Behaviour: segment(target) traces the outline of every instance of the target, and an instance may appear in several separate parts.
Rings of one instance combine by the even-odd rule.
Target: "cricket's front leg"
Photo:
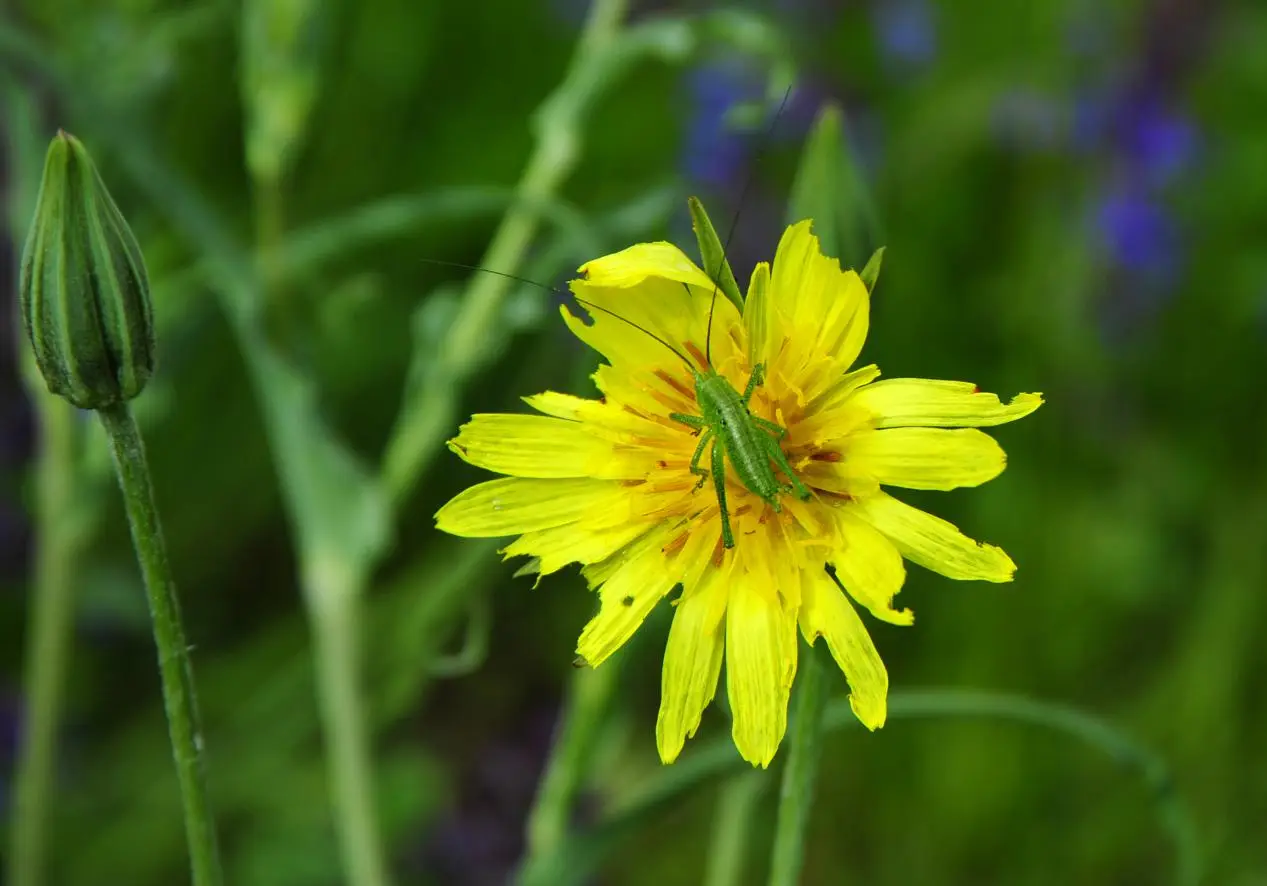
[[[711,427],[703,433],[695,450],[690,463],[690,472],[699,477],[693,491],[698,491],[702,486],[709,476],[709,471],[699,466],[705,448],[714,435]]]
[[[759,363],[754,366],[743,395],[742,400],[743,404],[747,407],[756,388],[763,384],[764,380],[764,365]]]
[[[702,416],[698,416],[675,412],[671,412],[668,417],[672,420],[692,428],[695,432],[699,432],[707,427],[707,422]]]
[[[718,502],[722,526],[722,536],[724,547],[729,549],[734,547],[734,538],[729,520],[725,484],[725,473],[724,450],[721,438],[717,436],[713,441],[712,458],[711,468]]]

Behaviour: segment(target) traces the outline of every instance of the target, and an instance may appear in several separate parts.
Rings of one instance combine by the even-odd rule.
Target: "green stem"
[[[705,886],[740,886],[744,881],[744,871],[751,843],[751,823],[769,783],[769,773],[762,770],[750,770],[731,777],[723,786],[718,797],[714,821],[713,836],[707,860]]]
[[[7,881],[15,886],[37,886],[44,882],[46,830],[51,802],[55,794],[55,766],[58,728],[61,718],[73,609],[75,566],[82,543],[81,521],[76,518],[72,480],[74,476],[74,408],[61,399],[42,393],[37,398],[42,430],[42,446],[37,475],[37,532],[30,621],[25,672],[28,709],[16,768],[15,811]]]
[[[288,301],[281,269],[281,250],[285,235],[285,203],[281,183],[276,180],[255,181],[253,190],[258,289],[268,300],[266,307],[278,319],[284,343],[294,334],[295,306]]]
[[[523,884],[551,882],[540,865],[543,859],[552,859],[568,837],[575,798],[588,774],[598,731],[604,719],[619,677],[619,660],[612,659],[599,668],[579,670],[572,681],[569,702],[558,732],[526,826],[527,851],[520,878]]]
[[[304,519],[296,513],[303,507],[296,483],[282,476],[293,521],[300,527],[302,582],[313,641],[314,666],[331,797],[332,813],[345,875],[350,886],[387,886],[391,881],[382,851],[375,800],[371,746],[360,683],[361,599],[366,568],[349,561],[342,552],[304,539]],[[296,331],[295,305],[289,303],[278,257],[285,233],[285,200],[280,180],[262,179],[255,182],[256,259],[261,305],[272,312],[284,343],[293,341]],[[287,445],[276,446],[284,454]]]
[[[803,865],[805,837],[812,805],[821,749],[822,724],[827,698],[823,669],[811,647],[802,656],[801,671],[798,679],[788,752],[781,784],[769,882],[770,886],[797,886]]]
[[[313,632],[315,669],[328,756],[327,760],[337,832],[348,881],[355,886],[386,886],[390,881],[381,852],[367,730],[368,716],[364,710],[357,675],[361,672],[358,640],[360,636],[359,594],[334,592],[310,595],[310,621]]]
[[[194,886],[220,886],[222,878],[212,811],[207,793],[201,727],[198,715],[189,649],[184,636],[176,590],[167,559],[164,540],[141,435],[127,404],[120,404],[97,411],[109,437],[135,547],[149,601],[170,738],[181,791]]]
[[[540,225],[542,209],[575,166],[580,153],[580,126],[588,95],[593,86],[593,65],[618,37],[629,0],[594,0],[565,79],[543,105],[536,120],[537,143],[516,190],[516,200],[503,217],[477,267],[513,274],[517,271]],[[395,502],[405,499],[428,460],[438,452],[440,441],[452,430],[457,388],[484,358],[488,327],[497,322],[499,308],[513,281],[495,274],[475,274],[447,337],[445,350],[436,357],[449,370],[436,376],[442,380],[423,393],[425,406],[408,412],[402,426],[396,429],[385,453],[383,469],[384,485]]]

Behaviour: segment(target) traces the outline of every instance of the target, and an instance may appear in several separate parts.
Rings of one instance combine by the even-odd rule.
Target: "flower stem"
[[[740,886],[744,881],[744,871],[752,839],[751,830],[752,821],[769,782],[769,773],[762,770],[749,770],[730,777],[720,790],[714,820],[713,836],[707,860],[705,886]]]
[[[50,802],[55,795],[55,766],[58,726],[61,718],[73,609],[73,589],[78,551],[82,544],[82,521],[76,518],[72,482],[74,467],[74,408],[59,398],[45,394],[37,395],[42,431],[42,444],[37,477],[37,531],[28,647],[25,667],[27,707],[16,772],[15,809],[7,882],[15,886],[38,886],[45,881],[46,831]]]
[[[797,886],[803,865],[805,836],[813,800],[821,747],[822,720],[827,700],[823,669],[811,647],[802,657],[801,671],[797,684],[789,751],[782,776],[769,882],[770,886]]]
[[[299,484],[282,476],[288,509],[298,532],[303,590],[312,638],[317,699],[321,720],[332,814],[344,875],[349,886],[389,886],[391,880],[380,837],[374,789],[372,749],[361,684],[361,601],[368,566],[352,561],[345,550],[327,549],[312,542],[314,516],[301,514],[304,500]],[[286,231],[286,206],[281,181],[261,178],[255,182],[256,243],[255,256],[260,299],[277,318],[281,340],[293,344],[296,327],[295,305],[289,302],[278,256]],[[284,459],[288,446],[286,432],[274,432],[274,446]]]
[[[220,886],[222,878],[213,817],[207,794],[203,750],[203,738],[198,715],[191,663],[182,625],[175,585],[169,567],[142,438],[128,405],[120,404],[97,411],[109,437],[134,543],[148,597],[158,655],[164,703],[183,804],[194,886]]]
[[[360,636],[359,594],[335,592],[310,594],[309,604],[318,692],[328,757],[328,767],[337,832],[348,883],[354,886],[386,886],[390,882],[381,850],[374,797],[370,743],[367,733],[368,716],[364,710],[357,676],[361,673],[358,640]]]
[[[543,860],[554,859],[558,848],[569,836],[570,824],[575,798],[588,773],[597,735],[619,678],[619,661],[613,658],[599,668],[579,670],[573,678],[568,706],[559,727],[526,827],[527,852],[519,881],[524,883],[549,882],[541,873]]]

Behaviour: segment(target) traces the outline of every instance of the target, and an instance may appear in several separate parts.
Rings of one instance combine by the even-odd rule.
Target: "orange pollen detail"
[[[631,478],[629,479],[624,479],[620,481],[621,485],[627,487],[633,487],[645,484],[647,482],[645,478]]]
[[[650,486],[651,491],[656,493],[682,491],[695,487],[695,480],[689,476],[684,478],[659,481],[652,482]]]
[[[663,381],[675,390],[689,399],[693,399],[693,392],[665,370],[656,370],[654,374]]]
[[[681,401],[667,393],[652,388],[647,391],[655,400],[667,409],[671,411],[691,411],[694,402],[689,402],[684,405]]]
[[[720,568],[722,564],[725,550],[722,537],[719,535],[717,540],[712,559],[712,565],[716,568]]]
[[[689,536],[689,532],[682,532],[662,548],[662,553],[668,556],[678,553],[685,545]]]
[[[697,362],[703,368],[709,368],[709,363],[705,354],[692,342],[685,342],[683,346],[687,351]]]
[[[810,457],[812,460],[832,463],[841,461],[843,457],[841,453],[837,451],[816,451]]]

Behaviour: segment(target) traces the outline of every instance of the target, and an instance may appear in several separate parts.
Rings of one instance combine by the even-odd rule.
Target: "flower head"
[[[23,321],[38,367],[51,391],[83,409],[105,408],[138,396],[153,372],[155,346],[148,280],[139,245],[80,141],[61,130],[50,142],[34,215],[21,262],[19,290]]]
[[[903,557],[952,578],[1009,581],[1016,567],[1001,549],[969,540],[950,524],[890,497],[881,486],[944,489],[981,484],[1002,472],[1006,458],[994,440],[975,428],[1019,419],[1041,405],[1039,394],[1022,394],[1007,404],[967,383],[912,379],[880,380],[875,365],[852,369],[869,329],[869,292],[860,277],[822,254],[808,220],[787,228],[771,265],[755,268],[742,315],[687,256],[669,243],[640,244],[586,264],[571,289],[592,317],[588,325],[563,307],[563,318],[575,335],[607,358],[593,377],[604,397],[590,400],[549,392],[526,398],[542,415],[475,415],[449,446],[468,462],[509,476],[471,487],[437,512],[438,528],[461,536],[519,536],[503,553],[535,557],[542,576],[577,561],[601,605],[579,639],[577,653],[596,667],[626,642],[661,599],[680,586],[664,658],[657,740],[662,760],[674,761],[714,696],[724,656],[735,743],[746,760],[764,766],[771,761],[785,732],[787,705],[798,656],[797,628],[810,644],[822,637],[849,682],[853,712],[872,730],[884,724],[888,675],[854,604],[889,623],[911,624],[912,613],[892,607],[905,578]],[[742,393],[758,363],[765,371],[748,404],[751,416],[781,428],[780,446],[793,472],[813,493],[805,500],[789,491],[770,503],[747,488],[730,458],[725,467],[725,492],[735,545],[724,546],[719,494],[690,470],[700,431],[671,416],[700,414],[694,381],[712,369]],[[707,452],[699,465],[712,469]]]

